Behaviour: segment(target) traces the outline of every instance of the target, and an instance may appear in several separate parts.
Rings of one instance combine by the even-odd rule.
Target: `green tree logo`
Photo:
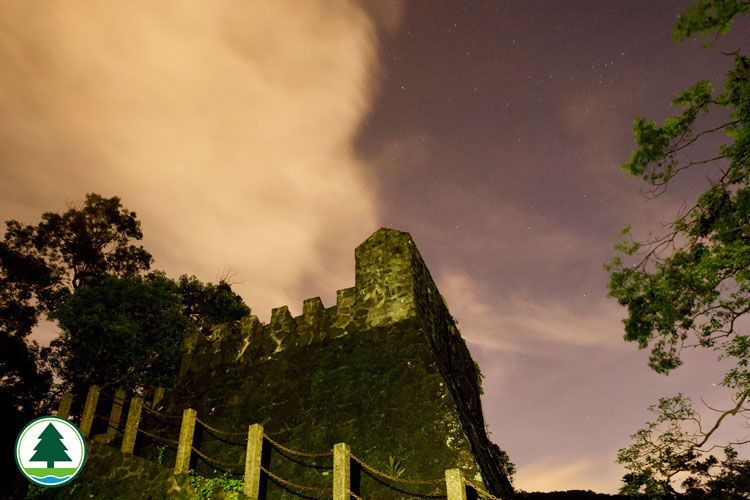
[[[67,449],[62,441],[62,435],[57,431],[52,423],[49,423],[39,436],[40,441],[34,449],[36,452],[31,459],[33,461],[46,461],[48,468],[54,468],[54,461],[69,461],[72,459],[66,454]]]
[[[72,481],[83,469],[86,459],[86,445],[84,437],[73,423],[65,419],[54,416],[39,417],[27,424],[20,433],[16,441],[15,452],[15,459],[20,471],[28,480],[37,485],[47,487],[57,487]]]

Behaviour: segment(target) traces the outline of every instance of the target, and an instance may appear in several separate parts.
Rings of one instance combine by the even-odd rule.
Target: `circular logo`
[[[84,437],[76,426],[69,421],[55,416],[48,416],[35,419],[25,426],[18,436],[15,447],[15,460],[20,470],[26,478],[35,484],[47,487],[56,487],[67,483],[74,479],[80,472],[84,465],[86,457],[86,446]]]

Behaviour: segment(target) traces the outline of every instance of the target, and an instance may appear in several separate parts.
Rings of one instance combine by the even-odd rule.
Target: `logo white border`
[[[62,486],[74,480],[81,472],[86,462],[87,456],[87,450],[86,441],[79,429],[71,421],[55,416],[45,416],[37,418],[26,424],[17,437],[14,449],[14,457],[19,471],[31,482],[36,485],[51,488]],[[72,474],[69,478],[57,484],[52,485],[37,481],[24,470],[19,455],[21,441],[32,426],[44,421],[57,422],[67,426],[74,431],[80,440],[81,450],[81,457],[80,462],[76,467],[76,472]]]

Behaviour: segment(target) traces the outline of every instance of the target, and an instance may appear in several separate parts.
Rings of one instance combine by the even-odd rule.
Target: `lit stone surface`
[[[336,304],[326,308],[318,297],[304,300],[300,316],[293,317],[286,306],[275,308],[267,325],[250,315],[234,326],[216,327],[211,337],[188,336],[177,383],[166,391],[158,411],[176,416],[191,407],[211,426],[224,431],[245,433],[251,424],[260,423],[267,434],[282,445],[303,452],[328,452],[338,443],[345,443],[354,455],[374,468],[388,473],[391,456],[404,467],[402,478],[428,480],[443,478],[447,469],[458,469],[496,495],[508,500],[512,497],[512,487],[499,468],[499,450],[486,436],[476,367],[461,336],[410,235],[402,232],[381,228],[355,250],[355,286],[337,291]],[[262,459],[271,472],[294,483],[317,488],[333,488],[333,456],[312,458],[291,456],[265,442]],[[209,457],[228,463],[244,462],[248,450],[244,438],[235,445],[226,443],[239,438],[220,438],[200,427],[196,430],[194,446]],[[411,495],[394,491],[352,461],[351,490],[369,500],[390,500]],[[164,464],[177,463],[176,453],[145,440],[136,454],[155,460],[161,455]],[[290,498],[287,491],[261,474],[260,495],[269,500]],[[446,482],[429,485],[399,485],[412,495],[446,495]],[[146,418],[144,429],[157,435],[177,439],[175,425]],[[222,475],[201,460],[193,462],[197,473],[208,477]],[[179,470],[186,472],[189,456],[181,457]],[[241,478],[246,466],[231,468]]]

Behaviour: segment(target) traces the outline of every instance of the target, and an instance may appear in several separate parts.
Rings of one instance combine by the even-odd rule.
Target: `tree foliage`
[[[64,388],[80,395],[92,384],[108,387],[123,387],[131,391],[168,384],[175,374],[183,351],[184,334],[199,328],[208,335],[213,324],[233,322],[248,314],[250,310],[224,279],[216,286],[185,275],[175,282],[159,272],[144,275],[153,260],[148,252],[134,243],[143,236],[135,213],[123,208],[118,197],[105,198],[97,194],[87,194],[84,204],[61,213],[45,212],[38,225],[28,225],[10,219],[4,238],[0,243],[0,413],[10,432],[2,434],[2,447],[12,447],[15,433],[34,416],[51,408],[55,393]],[[62,332],[49,348],[41,348],[27,338],[42,317],[56,321]],[[1,476],[11,474],[15,467],[0,460]],[[53,371],[60,383],[52,391]]]
[[[148,269],[152,257],[143,248],[133,245],[133,241],[141,239],[140,225],[134,213],[123,208],[118,197],[106,198],[96,194],[88,194],[82,206],[70,208],[62,214],[51,212],[44,213],[39,224],[29,225],[13,220],[6,221],[6,231],[0,243],[0,412],[9,432],[3,434],[2,445],[12,446],[13,435],[30,419],[49,406],[53,378],[49,363],[50,349],[41,347],[27,338],[40,319],[60,306],[76,288],[107,275],[130,275]],[[3,469],[10,471],[12,466],[3,463]]]
[[[232,323],[250,314],[250,309],[244,302],[241,297],[232,291],[231,286],[226,280],[222,279],[215,285],[211,283],[203,283],[194,276],[183,275],[177,281],[178,289],[182,297],[184,306],[183,313],[197,324],[198,329],[205,335],[211,335],[213,325]]]
[[[136,214],[123,208],[118,197],[104,198],[97,194],[88,194],[82,207],[68,209],[63,215],[52,212],[44,213],[39,225],[28,225],[12,220],[6,222],[7,230],[0,244],[0,339],[9,348],[2,351],[0,363],[0,392],[17,394],[14,405],[25,413],[42,400],[37,393],[47,391],[52,376],[44,363],[49,353],[26,339],[42,315],[49,314],[62,304],[73,290],[85,283],[97,281],[108,275],[122,276],[135,274],[148,268],[152,259],[149,253],[131,242],[143,238]],[[35,390],[28,386],[31,380],[35,380]]]
[[[132,390],[170,384],[183,352],[184,333],[192,328],[191,321],[182,312],[182,298],[176,284],[162,273],[154,272],[144,277],[130,276],[122,278],[107,276],[97,282],[80,287],[60,306],[50,316],[57,321],[62,331],[60,336],[52,342],[59,374],[75,393],[83,393],[91,383],[104,387],[126,387]]]
[[[7,228],[4,239],[0,244],[0,289],[2,294],[0,308],[0,329],[21,336],[27,335],[38,321],[40,315],[54,310],[73,290],[90,281],[97,281],[108,275],[121,276],[134,275],[149,269],[153,257],[142,247],[134,245],[133,241],[141,240],[142,234],[136,214],[122,207],[119,197],[105,198],[97,194],[87,194],[83,206],[68,209],[65,213],[45,212],[39,225],[28,225],[12,220],[6,222]]]
[[[629,493],[645,492],[654,497],[676,495],[671,482],[680,471],[695,479],[684,487],[710,488],[720,484],[711,479],[717,468],[725,472],[724,479],[736,478],[727,467],[738,462],[732,445],[744,442],[743,438],[723,445],[728,454],[724,463],[701,453],[724,418],[750,410],[750,333],[741,325],[750,308],[750,59],[736,51],[722,91],[716,91],[707,79],[682,92],[671,102],[683,111],[662,123],[636,118],[633,129],[637,148],[622,168],[632,175],[641,177],[651,186],[651,195],[660,195],[678,174],[687,170],[703,169],[710,183],[692,206],[679,212],[664,235],[650,235],[645,241],[636,241],[626,227],[624,240],[615,247],[619,254],[608,265],[610,294],[627,308],[624,338],[652,351],[648,363],[658,373],[667,374],[682,364],[683,349],[701,347],[715,350],[719,358],[733,361],[721,383],[733,392],[735,407],[720,411],[714,424],[704,429],[686,398],[665,398],[654,408],[659,418],[633,436],[634,444],[620,451],[617,460],[629,469],[623,490]],[[749,0],[699,0],[679,19],[673,34],[678,41],[697,33],[726,32],[735,16],[748,12]],[[728,139],[708,156],[694,159],[695,152],[703,150],[705,140],[723,131]],[[725,118],[707,127],[701,117],[706,113]],[[691,424],[698,427],[691,432],[684,427]]]
[[[676,42],[680,42],[696,33],[703,35],[708,35],[714,32],[718,34],[726,34],[735,17],[747,13],[750,6],[750,1],[746,0],[698,0],[688,8],[687,12],[678,16],[678,21],[673,30],[673,35]]]
[[[702,452],[699,446],[705,445],[714,429],[705,429],[700,415],[693,409],[689,398],[681,394],[673,397],[661,398],[658,404],[648,408],[658,417],[631,436],[634,444],[618,451],[618,461],[626,465],[629,471],[625,476],[622,492],[636,497],[643,495],[648,499],[675,498],[682,497],[700,499],[706,498],[739,499],[750,499],[750,462],[738,459],[738,454],[732,446],[721,447],[725,456],[721,462],[714,454]],[[678,493],[673,486],[676,481],[680,481],[684,494]]]

